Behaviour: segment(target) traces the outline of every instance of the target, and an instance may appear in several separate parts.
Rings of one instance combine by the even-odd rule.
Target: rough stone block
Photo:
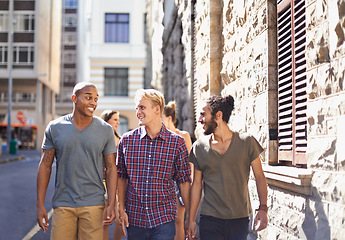
[[[330,61],[329,50],[329,41],[328,43],[329,34],[328,25],[329,24],[325,23],[315,28],[311,31],[307,32],[306,41],[306,57],[307,65],[308,69],[309,69],[321,63],[325,63]]]
[[[329,224],[332,228],[345,229],[345,207],[344,205],[336,204],[330,204],[329,207]]]

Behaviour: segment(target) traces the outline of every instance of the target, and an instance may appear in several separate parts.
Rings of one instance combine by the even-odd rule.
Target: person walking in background
[[[250,169],[251,166],[255,177],[260,206],[256,211],[255,221],[255,227],[260,221],[257,232],[267,227],[267,185],[261,164],[260,155],[263,149],[254,137],[232,131],[227,124],[234,106],[234,99],[231,95],[224,97],[214,96],[208,99],[201,111],[199,121],[203,126],[204,134],[208,136],[199,139],[193,144],[189,159],[194,165],[194,176],[191,191],[190,202],[189,239],[195,238],[196,226],[195,219],[202,191],[202,185],[204,188],[204,199],[201,206],[200,229],[200,240],[222,239],[231,240],[247,240],[249,220],[249,215],[252,211],[249,196],[248,184]]]
[[[119,215],[124,235],[127,227],[128,236],[128,240],[142,239],[151,240],[173,240],[175,235],[176,200],[175,187],[175,180],[180,188],[182,198],[185,204],[187,215],[189,214],[189,198],[191,178],[190,177],[190,167],[188,161],[188,151],[183,138],[180,136],[167,130],[161,120],[162,114],[164,107],[164,97],[159,91],[151,89],[142,89],[137,91],[135,98],[136,110],[136,114],[139,120],[140,127],[124,134],[120,141],[118,149],[118,175]]]
[[[62,240],[91,239],[98,240],[103,238],[103,224],[111,225],[115,217],[115,193],[117,185],[117,168],[115,164],[115,155],[116,151],[115,138],[111,127],[100,118],[92,115],[97,107],[98,93],[96,88],[92,83],[82,82],[74,86],[72,98],[73,104],[73,112],[50,122],[46,128],[42,146],[42,156],[38,167],[37,180],[37,207],[36,216],[38,224],[45,231],[49,228],[49,222],[44,203],[54,158],[56,158],[56,168],[55,191],[52,203],[54,210],[51,234],[51,240]],[[106,169],[106,184],[108,191],[108,197],[109,205],[106,210],[105,219],[103,215],[105,202],[104,197],[105,189],[103,184],[102,167],[104,158]]]
[[[115,137],[115,141],[116,147],[117,147],[121,137],[118,133],[118,127],[120,123],[120,116],[118,111],[108,110],[104,110],[101,114],[101,118],[105,121],[112,126],[114,133]],[[114,230],[114,240],[119,240],[122,238],[122,234],[121,227],[119,223],[119,218],[117,213],[114,222],[115,223]],[[103,240],[108,240],[109,238],[109,225],[104,225],[103,228]],[[118,213],[118,200],[116,195],[115,204],[115,212]],[[106,208],[108,205],[107,196],[106,198]],[[104,178],[103,180],[105,183],[105,173],[104,176],[103,174]],[[104,167],[104,172],[105,172],[105,165]]]
[[[188,132],[177,129],[176,106],[175,101],[170,101],[164,108],[162,118],[162,120],[167,129],[183,137],[184,141],[185,141],[188,152],[190,152],[192,145],[190,134]],[[178,200],[177,203],[177,208],[176,227],[176,231],[175,240],[185,240],[184,219],[185,210],[183,201],[178,187],[175,183],[175,188]],[[191,163],[191,176],[193,176],[193,167]]]

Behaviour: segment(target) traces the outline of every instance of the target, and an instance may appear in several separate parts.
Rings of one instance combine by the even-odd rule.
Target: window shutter
[[[306,60],[305,55],[306,33],[305,6],[305,0],[298,0],[294,1],[288,0],[278,1],[278,94],[278,139],[279,145],[278,154],[279,162],[288,161],[295,165],[302,165],[306,164],[305,155],[307,144],[307,137],[306,124],[307,126],[306,109],[307,98],[306,89]]]

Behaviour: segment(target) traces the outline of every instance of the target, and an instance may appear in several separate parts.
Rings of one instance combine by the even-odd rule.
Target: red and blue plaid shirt
[[[144,127],[140,127],[123,135],[118,146],[118,155],[117,164],[119,177],[128,179],[125,208],[128,215],[130,225],[145,228],[152,228],[175,220],[176,214],[176,202],[175,183],[180,184],[188,181],[191,182],[190,174],[190,167],[188,161],[188,152],[183,138],[176,134],[170,131],[163,125],[162,129],[156,137],[152,139],[148,136]]]

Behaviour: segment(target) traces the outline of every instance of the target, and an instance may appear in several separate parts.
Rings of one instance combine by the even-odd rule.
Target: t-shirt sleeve
[[[192,148],[189,155],[188,161],[194,164],[194,168],[199,171],[201,171],[201,169],[198,163],[196,156],[196,148],[197,150],[196,144],[193,144]]]
[[[107,136],[107,140],[105,144],[105,146],[103,150],[103,154],[105,155],[113,153],[117,153],[116,152],[115,135],[114,134],[112,130],[112,128],[111,130],[106,132],[108,133]],[[109,128],[111,128],[112,127],[110,125]]]
[[[44,136],[42,144],[42,149],[50,150],[55,148],[52,136],[52,133],[51,124],[48,124],[48,125],[45,130]]]
[[[258,141],[252,136],[250,138],[250,147],[249,156],[250,162],[251,162],[257,158],[264,150]]]

